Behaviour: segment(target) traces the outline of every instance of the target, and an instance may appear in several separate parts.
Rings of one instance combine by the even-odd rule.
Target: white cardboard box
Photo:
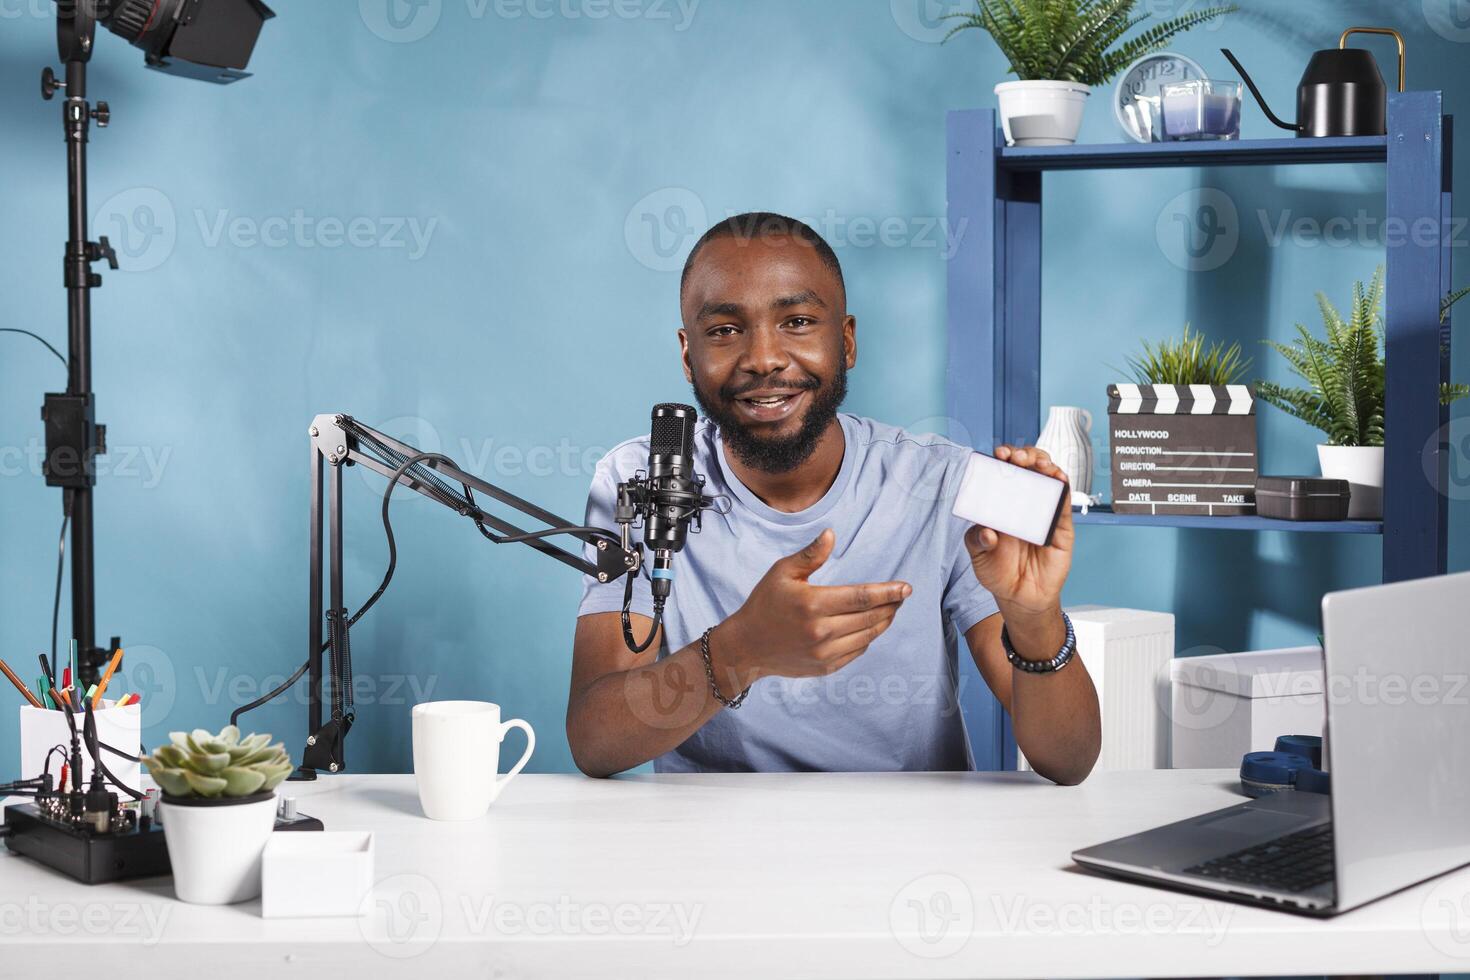
[[[1102,727],[1102,746],[1096,769],[1116,770],[1168,768],[1169,734],[1167,707],[1168,666],[1174,654],[1174,616],[1169,613],[1086,605],[1066,609],[1076,634],[1077,650],[1098,690]],[[1018,752],[1018,768],[1030,769],[1029,763]]]
[[[264,849],[262,857],[262,917],[296,917],[358,916],[366,911],[366,899],[373,886],[374,838],[371,832],[286,831],[272,834]]]
[[[1319,645],[1178,659],[1171,664],[1173,768],[1237,768],[1246,752],[1272,750],[1277,736],[1289,734],[1322,735],[1325,721],[1322,651]]]

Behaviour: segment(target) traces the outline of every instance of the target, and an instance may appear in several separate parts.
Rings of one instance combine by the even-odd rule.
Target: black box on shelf
[[[1123,514],[1199,516],[1251,516],[1255,514],[1255,484],[1258,473],[1255,397],[1249,385],[1145,385],[1121,383],[1108,386],[1113,512]]]

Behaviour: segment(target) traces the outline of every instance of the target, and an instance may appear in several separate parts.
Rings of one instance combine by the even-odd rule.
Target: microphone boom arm
[[[314,779],[318,769],[336,773],[345,769],[344,740],[354,720],[349,630],[386,589],[396,562],[396,547],[387,519],[388,495],[396,485],[411,489],[472,520],[486,538],[495,543],[521,542],[604,583],[625,575],[636,576],[644,566],[642,544],[630,543],[630,525],[646,504],[648,493],[639,483],[619,487],[616,519],[622,533],[577,525],[463,470],[445,455],[424,452],[342,414],[322,414],[311,423],[310,593],[308,658],[305,664],[274,690],[232,712],[231,721],[282,694],[305,674],[307,678],[308,735],[301,763],[292,779]],[[361,465],[391,481],[384,494],[384,523],[389,536],[390,560],[388,572],[378,590],[349,619],[343,596],[343,474],[351,465]],[[475,490],[551,526],[541,531],[526,531],[483,510],[474,499]],[[543,539],[563,532],[595,546],[595,563]],[[463,492],[453,489],[445,480],[461,485]]]

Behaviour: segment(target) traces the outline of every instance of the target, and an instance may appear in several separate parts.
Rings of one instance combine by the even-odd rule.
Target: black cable
[[[65,555],[66,538],[70,517],[70,497],[71,491],[67,489],[63,522],[59,536],[58,553],[58,561],[53,610],[50,668],[52,683],[57,675],[57,635]]]
[[[64,367],[69,368],[69,363],[66,357],[61,354],[59,350],[43,337],[31,331],[17,328],[0,328],[0,332],[6,332],[20,334],[28,336],[38,341],[42,344],[54,355],[60,360]]]
[[[243,706],[238,708],[231,714],[230,725],[237,725],[239,716],[268,702],[286,691],[307,671],[310,661],[308,660],[280,685],[270,692]]]
[[[93,772],[99,772],[118,789],[137,800],[144,800],[144,794],[132,788],[115,776],[103,761],[100,749],[100,740],[97,735],[95,719],[95,710],[89,701],[85,703],[84,738],[86,746],[96,768]]]
[[[122,758],[132,762],[140,762],[140,756],[130,754],[114,747],[98,739],[97,744],[102,748]]]

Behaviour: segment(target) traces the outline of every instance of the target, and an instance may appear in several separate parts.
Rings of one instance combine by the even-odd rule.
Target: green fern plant
[[[1236,383],[1250,367],[1250,360],[1242,360],[1241,345],[1237,342],[1226,346],[1218,341],[1207,346],[1203,332],[1191,332],[1190,325],[1186,322],[1182,339],[1161,341],[1156,346],[1144,340],[1142,356],[1129,358],[1127,362],[1136,383],[1151,385],[1190,385],[1194,384],[1220,386]]]
[[[1149,17],[1148,13],[1134,13],[1139,0],[976,0],[976,11],[946,15],[959,23],[945,36],[945,42],[963,30],[978,29],[989,33],[1009,62],[1008,70],[1023,80],[1061,80],[1092,86],[1104,85],[1140,56],[1160,49],[1175,36],[1238,9],[1234,4],[1211,7],[1191,12],[1153,26],[1125,41],[1120,40]]]
[[[1384,332],[1382,310],[1385,271],[1380,266],[1369,286],[1355,281],[1349,315],[1345,318],[1322,292],[1317,297],[1324,324],[1325,340],[1316,336],[1302,324],[1296,324],[1298,336],[1291,345],[1265,341],[1287,360],[1293,372],[1308,383],[1308,388],[1288,387],[1265,381],[1255,383],[1259,398],[1322,431],[1332,446],[1383,446],[1384,429]],[[1440,401],[1445,404],[1470,395],[1470,385],[1440,385]]]

